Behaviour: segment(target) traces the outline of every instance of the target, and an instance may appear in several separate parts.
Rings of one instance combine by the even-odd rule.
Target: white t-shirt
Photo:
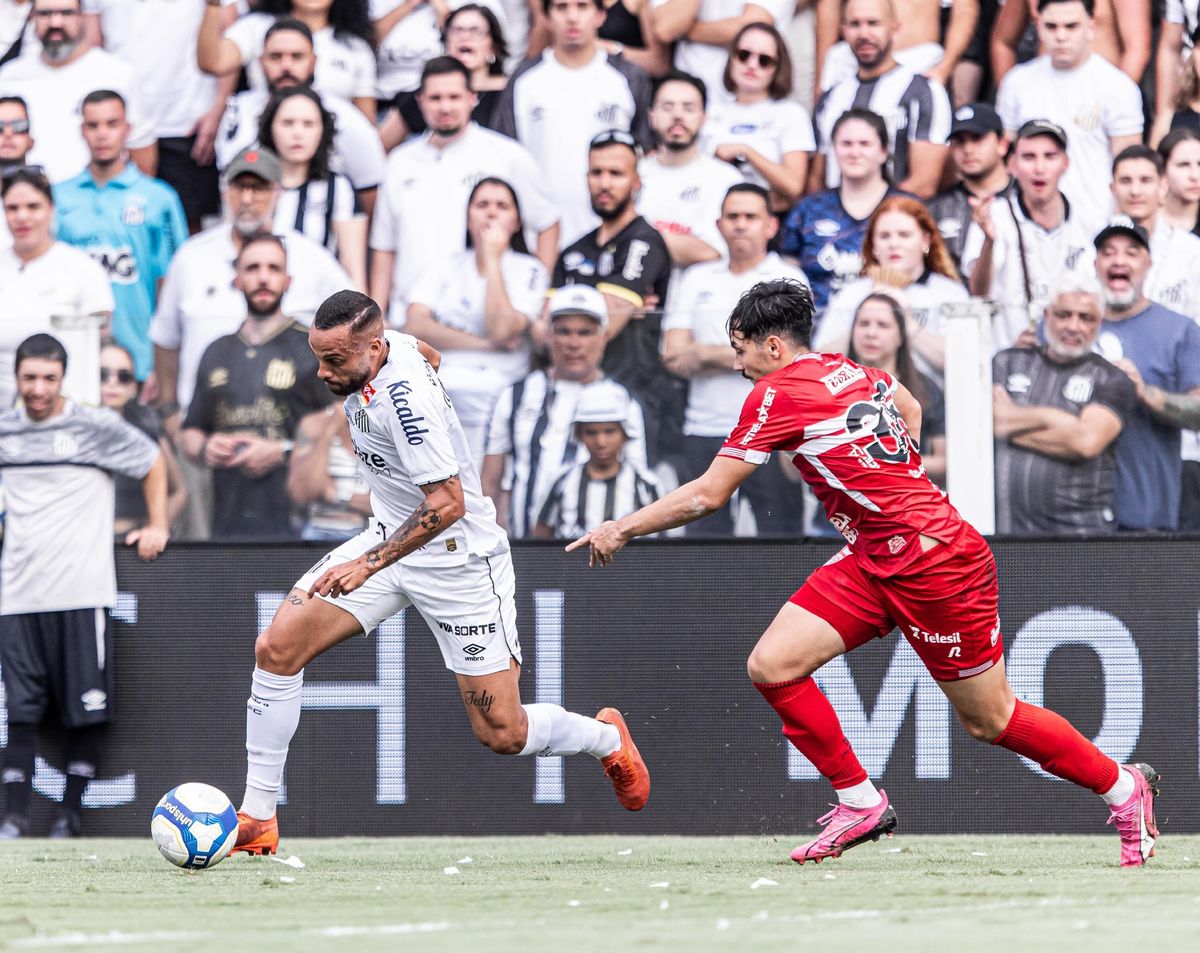
[[[33,0],[26,0],[20,3],[15,0],[0,0],[0,56],[5,53],[23,36],[21,55],[28,55],[32,52],[40,51],[41,45],[37,37],[34,23],[30,15]]]
[[[196,59],[197,38],[204,11],[202,4],[183,3],[179,0],[83,0],[84,13],[99,14],[105,48],[133,66],[143,100],[143,105],[158,138],[185,137],[191,135],[200,117],[213,106],[217,91],[217,79],[199,70]]]
[[[394,26],[378,45],[377,64],[376,97],[382,100],[390,100],[399,93],[414,90],[418,87],[423,66],[430,59],[442,54],[443,46],[436,13],[431,4],[425,3],[418,6]],[[402,3],[402,0],[369,0],[369,13],[373,22],[381,19]]]
[[[29,163],[43,166],[51,182],[56,184],[77,175],[89,162],[89,154],[81,134],[81,103],[87,94],[98,89],[112,89],[124,97],[131,130],[127,143],[131,150],[148,146],[156,141],[153,122],[143,110],[139,83],[132,66],[113,54],[94,47],[66,66],[50,67],[42,61],[40,54],[24,55],[0,68],[0,95],[18,95],[26,100],[35,144],[28,157]]]
[[[710,109],[723,100],[732,99],[732,94],[725,89],[723,77],[728,55],[728,47],[681,39],[675,45],[673,61],[674,67],[702,79],[707,87]],[[747,0],[701,0],[696,20],[700,22],[716,21],[740,16],[748,4]],[[769,12],[776,28],[783,32],[791,21],[795,6],[794,0],[754,0],[753,4]],[[654,0],[654,6],[661,6],[667,0]]]
[[[742,175],[730,164],[706,155],[700,155],[693,161],[681,166],[665,166],[653,155],[639,162],[639,175],[642,185],[637,197],[637,210],[657,231],[698,237],[724,256],[725,244],[716,226],[725,196],[731,187],[743,181]],[[669,294],[674,291],[677,276],[673,276]]]
[[[331,177],[309,181],[300,186],[283,190],[276,205],[275,220],[281,228],[289,228],[306,236],[336,254],[337,243],[332,224],[366,217],[348,177],[334,172]]]
[[[322,95],[322,104],[334,116],[336,129],[330,163],[334,170],[344,173],[357,190],[375,188],[382,182],[385,154],[375,126],[349,101],[334,95]],[[257,142],[259,121],[269,101],[269,93],[264,89],[245,90],[230,98],[220,124],[215,142],[216,160],[219,168],[224,169],[242,149]]]
[[[392,321],[403,322],[411,290],[419,277],[465,247],[467,201],[474,184],[487,175],[503,179],[515,189],[526,228],[539,233],[558,221],[558,212],[541,187],[541,176],[533,157],[516,141],[471,123],[459,138],[441,150],[431,144],[429,133],[404,143],[390,153],[371,228],[370,248],[395,253],[390,310]]]
[[[1166,0],[1163,17],[1165,22],[1179,24],[1183,27],[1182,32],[1182,59],[1186,60],[1189,56],[1193,45],[1190,37],[1200,23],[1200,3],[1195,0]]]
[[[376,76],[376,60],[369,44],[360,37],[352,35],[335,36],[332,26],[313,33],[313,47],[316,60],[313,88],[323,95],[336,95],[348,99],[375,96]],[[240,51],[250,88],[265,89],[267,84],[259,61],[266,33],[276,20],[271,14],[253,13],[236,20],[223,35],[234,42]]]
[[[1191,232],[1169,226],[1160,217],[1151,236],[1151,266],[1143,292],[1149,300],[1200,322],[1200,238]]]
[[[418,351],[415,337],[388,330],[389,356],[377,375],[360,391],[346,398],[344,405],[353,444],[371,494],[373,518],[384,523],[389,533],[400,527],[425,501],[421,486],[458,475],[465,502],[465,514],[429,544],[402,559],[406,565],[449,566],[466,562],[470,555],[485,557],[508,551],[508,539],[496,522],[493,502],[483,495],[477,469],[451,402],[436,373]]]
[[[727,322],[731,311],[743,293],[759,282],[786,278],[808,283],[805,275],[772,252],[754,268],[738,274],[731,272],[727,261],[703,262],[687,269],[673,307],[663,319],[663,335],[672,330],[690,330],[695,343],[705,345],[729,345]],[[729,374],[707,373],[691,378],[683,428],[685,435],[709,437],[725,437],[736,425],[743,403],[754,385],[732,369],[732,357]]]
[[[607,129],[628,131],[642,141],[648,132],[645,114],[649,99],[649,78],[639,69],[621,58],[612,60],[599,48],[591,62],[579,68],[564,67],[548,48],[539,59],[526,62],[514,75],[500,99],[495,116],[496,130],[514,137],[532,153],[539,166],[544,186],[560,211],[560,250],[599,226],[599,218],[592,212],[586,178],[589,141]]]
[[[25,338],[37,332],[55,333],[54,317],[73,317],[114,311],[114,299],[106,271],[84,251],[61,242],[55,242],[45,254],[25,265],[9,247],[0,251],[0,361],[0,411],[11,407],[15,398],[14,361],[16,349]],[[75,374],[84,372],[83,364],[69,359],[63,392],[72,393]],[[79,394],[91,391],[73,389]],[[99,325],[94,330],[98,340]]]
[[[716,103],[710,109],[702,134],[702,148],[711,153],[721,144],[743,143],[754,149],[770,162],[780,163],[785,153],[798,152],[814,153],[816,149],[812,118],[805,108],[794,101],[769,99],[745,106],[736,102]],[[747,182],[769,189],[769,183],[748,161],[738,166]]]
[[[454,404],[476,461],[482,463],[487,425],[499,394],[530,371],[531,347],[528,342],[514,351],[447,348],[441,349],[442,359],[438,373]],[[423,304],[431,310],[440,324],[486,338],[486,281],[479,272],[473,249],[464,249],[428,271],[418,279],[411,292],[410,303]],[[509,250],[504,253],[500,264],[505,289],[512,307],[532,321],[540,315],[549,283],[549,275],[538,258]]]
[[[189,238],[174,255],[161,290],[149,334],[155,344],[179,351],[178,401],[185,411],[193,395],[199,362],[207,346],[219,337],[236,332],[246,316],[245,296],[233,286],[235,249],[229,224],[223,223]],[[278,230],[287,250],[287,268],[292,281],[282,301],[282,312],[294,319],[308,325],[322,302],[333,293],[353,286],[349,277],[331,254],[317,243],[295,232]]]
[[[1125,74],[1098,54],[1093,54],[1075,70],[1055,70],[1047,55],[1016,66],[1005,75],[997,93],[996,108],[1006,129],[1015,132],[1026,120],[1048,118],[1066,131],[1069,166],[1060,183],[1061,190],[1071,200],[1074,216],[1094,233],[1102,228],[1112,211],[1111,179],[1112,153],[1110,139],[1143,133],[1143,104],[1138,86]]]
[[[998,305],[993,321],[993,345],[995,352],[1013,346],[1020,333],[1040,321],[1053,290],[1067,274],[1094,275],[1095,252],[1092,240],[1094,233],[1075,219],[1073,204],[1069,204],[1065,221],[1051,230],[1045,230],[1027,218],[1015,193],[1009,202],[1000,197],[993,202],[990,215],[997,231],[992,253],[992,281],[987,298]],[[965,240],[962,261],[964,274],[971,275],[983,247],[983,231],[972,222]],[[1032,301],[1024,291],[1027,273]],[[1025,251],[1023,267],[1018,227]]]

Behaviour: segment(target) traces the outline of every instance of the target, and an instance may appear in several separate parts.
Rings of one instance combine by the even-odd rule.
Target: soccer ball
[[[193,869],[204,869],[215,865],[227,856],[236,842],[238,826],[237,813],[228,797],[217,788],[203,783],[185,783],[167,792],[158,803],[152,815],[151,832],[158,851],[175,866]]]

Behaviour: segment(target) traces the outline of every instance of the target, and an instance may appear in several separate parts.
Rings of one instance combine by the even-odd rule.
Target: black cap
[[[1121,215],[1113,217],[1109,222],[1094,238],[1094,245],[1098,250],[1107,239],[1115,235],[1124,235],[1139,243],[1149,252],[1150,246],[1150,240],[1147,232],[1143,227],[1136,224],[1128,216]]]
[[[998,134],[1003,132],[1003,124],[998,114],[993,107],[985,103],[975,103],[960,107],[954,114],[950,134],[951,138],[962,132],[967,132],[982,135],[993,131]]]
[[[1067,135],[1061,126],[1047,119],[1033,119],[1024,123],[1018,130],[1016,140],[1020,140],[1046,134],[1056,139],[1064,150],[1068,148]]]

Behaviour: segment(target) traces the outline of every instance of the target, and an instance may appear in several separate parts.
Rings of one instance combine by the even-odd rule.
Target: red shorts
[[[845,642],[848,651],[888,634],[898,626],[935,680],[952,681],[977,675],[991,668],[1004,656],[998,616],[998,592],[994,558],[983,537],[966,522],[956,538],[929,551],[899,575],[884,579],[865,573],[847,547],[816,571],[789,600],[830,623]]]

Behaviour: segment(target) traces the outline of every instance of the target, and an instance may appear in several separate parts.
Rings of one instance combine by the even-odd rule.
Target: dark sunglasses
[[[14,134],[24,134],[30,131],[31,125],[29,119],[15,119],[13,120],[0,120],[0,133],[10,131]]]
[[[779,58],[763,53],[758,53],[745,49],[738,49],[735,53],[736,58],[739,62],[744,64],[750,62],[752,58],[756,58],[758,67],[764,69],[776,67]]]
[[[101,383],[105,383],[114,378],[120,383],[127,385],[135,382],[135,375],[133,371],[126,369],[120,369],[114,370],[106,368],[100,368],[100,379]]]
[[[21,165],[4,171],[0,179],[6,182],[20,174],[22,174],[32,177],[40,177],[46,180],[46,175],[44,167],[40,165]],[[47,180],[47,188],[49,184]]]

